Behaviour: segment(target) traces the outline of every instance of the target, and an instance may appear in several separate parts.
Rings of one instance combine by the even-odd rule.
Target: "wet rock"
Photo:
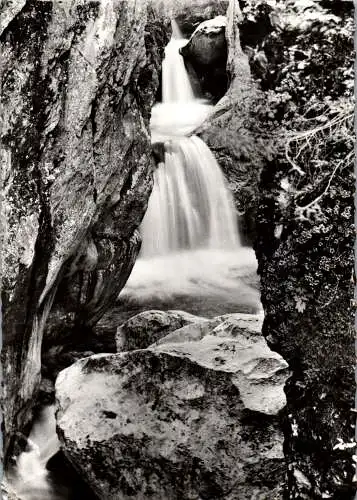
[[[199,66],[206,66],[221,65],[225,66],[227,55],[227,47],[225,35],[227,20],[225,16],[218,16],[213,19],[202,22],[196,29],[188,42],[180,51],[183,57],[189,59]]]
[[[42,362],[42,379],[40,388],[42,388],[44,382],[48,379],[52,380],[54,382],[59,372],[65,368],[66,368],[78,360],[82,358],[90,356],[94,354],[94,351],[84,350],[79,351],[66,345],[54,345],[47,353],[43,353]]]
[[[163,163],[164,163],[165,159],[165,147],[164,143],[160,142],[155,142],[157,143],[152,144],[152,148],[153,154],[155,161],[156,164]]]
[[[209,97],[216,103],[227,91],[228,81],[226,70],[227,58],[227,51],[226,30],[227,20],[225,16],[218,16],[212,19],[202,22],[196,29],[188,42],[180,51],[185,60],[192,68],[200,83],[202,96]]]
[[[161,61],[168,36],[168,20],[155,10],[149,0],[138,3],[122,0],[111,2],[83,2],[71,0],[64,6],[57,2],[26,2],[18,9],[9,4],[3,8],[2,55],[2,147],[0,153],[3,167],[1,181],[5,199],[1,206],[1,244],[4,249],[2,287],[4,345],[3,354],[7,392],[5,419],[5,451],[7,455],[10,440],[31,419],[31,409],[40,380],[42,336],[52,305],[73,321],[65,326],[77,332],[92,328],[124,285],[140,247],[140,239],[136,230],[145,211],[152,184],[153,163],[148,128],[151,109],[158,85]],[[54,337],[62,331],[60,324],[52,329]]]
[[[158,8],[165,8],[167,12],[169,12],[171,18],[175,19],[178,25],[180,30],[185,38],[189,39],[192,34],[201,22],[214,18],[219,15],[225,15],[228,4],[228,0],[154,0]]]
[[[48,469],[50,478],[60,498],[64,498],[67,500],[98,500],[98,498],[92,491],[88,485],[83,480],[81,476],[68,460],[61,450],[51,457],[46,467]]]
[[[206,320],[183,311],[169,311],[151,310],[145,311],[131,318],[125,322],[117,329],[116,336],[116,345],[118,353],[138,349],[144,349],[164,337],[171,332],[181,328],[182,326],[200,321]]]
[[[51,405],[55,403],[55,392],[54,381],[53,377],[49,378],[42,376],[40,385],[39,390],[38,398],[39,404],[44,406]]]
[[[259,332],[261,319],[242,315],[219,320],[203,331],[194,323],[172,333],[148,349],[110,355],[97,355],[79,361],[59,374],[56,384],[56,397],[58,401],[57,420],[60,438],[67,457],[79,469],[98,496],[104,499],[172,499],[183,500],[195,498],[221,499],[282,498],[275,495],[285,475],[280,424],[280,414],[285,404],[283,386],[287,376],[286,364],[281,357],[269,350]]]

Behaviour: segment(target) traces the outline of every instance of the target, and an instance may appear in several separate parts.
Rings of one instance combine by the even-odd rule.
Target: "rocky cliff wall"
[[[355,356],[353,317],[353,247],[354,241],[353,212],[353,103],[350,92],[351,52],[349,32],[352,19],[348,12],[339,17],[321,8],[321,2],[311,3],[300,27],[298,13],[290,5],[284,31],[276,26],[269,45],[286,56],[292,44],[296,55],[291,61],[269,59],[258,47],[250,64],[256,80],[252,83],[246,56],[241,48],[247,40],[247,25],[236,2],[231,1],[226,34],[229,48],[227,70],[231,76],[231,85],[227,93],[217,105],[213,117],[198,131],[214,151],[235,193],[238,209],[246,212],[245,223],[252,226],[261,279],[261,296],[266,316],[263,331],[271,347],[282,355],[289,363],[293,373],[286,386],[288,416],[285,431],[285,449],[288,465],[287,498],[352,498],[355,492],[353,455],[356,447],[354,436]],[[258,90],[259,84],[264,90],[273,66],[284,84],[274,94]],[[301,46],[308,51],[313,39],[318,41],[311,56],[301,63]],[[257,69],[253,63],[259,61],[264,72],[257,81]],[[329,76],[343,71],[344,76],[332,80]],[[330,61],[327,76],[326,61]]]
[[[289,419],[285,431],[285,450],[289,468],[289,498],[353,498],[355,489],[353,484],[355,443],[354,438],[355,416],[353,412],[355,392],[355,335],[353,317],[353,273],[354,257],[353,196],[354,190],[353,163],[346,158],[335,162],[343,151],[341,135],[334,129],[334,147],[324,167],[330,174],[317,185],[311,164],[305,162],[305,170],[301,173],[292,170],[291,165],[281,159],[270,164],[263,170],[260,187],[261,198],[258,210],[257,251],[261,281],[261,297],[265,312],[263,331],[271,347],[282,355],[289,363],[293,373],[286,386],[287,404]]]
[[[152,161],[148,122],[158,83],[168,23],[147,1],[133,2],[121,0],[84,2],[73,0],[64,3],[31,1],[11,2],[3,9],[1,18],[2,136],[1,142],[2,170],[2,209],[3,231],[2,290],[4,343],[2,358],[5,374],[5,452],[18,430],[23,430],[30,417],[35,394],[40,380],[42,335],[53,303],[70,316],[70,323],[94,324],[105,310],[112,296],[116,296],[125,283],[139,249],[140,239],[136,230],[143,216],[152,185]],[[66,300],[55,298],[58,285],[69,291]]]

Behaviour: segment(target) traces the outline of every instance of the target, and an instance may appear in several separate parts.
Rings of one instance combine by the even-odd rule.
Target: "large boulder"
[[[282,498],[276,493],[285,475],[279,415],[285,404],[283,386],[288,374],[287,365],[279,355],[270,351],[259,333],[259,319],[236,315],[190,336],[190,328],[198,324],[187,325],[175,339],[175,331],[148,349],[113,355],[96,355],[79,361],[59,374],[56,384],[56,397],[58,402],[57,425],[63,448],[70,461],[79,469],[98,496],[103,499],[169,499],[185,500],[196,498],[240,500],[255,498]]]
[[[184,37],[189,38],[198,26],[203,22],[220,15],[225,15],[228,4],[228,0],[201,0],[192,2],[190,1],[181,1],[181,3],[176,1],[176,5],[173,11],[173,15]]]
[[[194,323],[198,321],[206,321],[205,319],[188,313],[184,311],[171,311],[149,310],[134,316],[118,327],[116,334],[116,342],[117,352],[123,352],[138,349],[144,349],[170,333],[188,324]]]
[[[5,454],[17,431],[22,430],[31,416],[31,409],[40,380],[42,336],[54,299],[60,322],[65,316],[69,330],[75,324],[79,331],[94,325],[124,285],[139,250],[140,239],[136,230],[144,214],[151,189],[153,164],[148,127],[151,107],[155,98],[164,46],[167,42],[168,21],[155,11],[148,0],[134,2],[123,0],[88,2],[70,0],[64,3],[52,2],[8,2],[1,11],[2,75],[2,146],[0,151],[2,164],[1,186],[5,198],[1,204],[2,290],[4,346],[1,358],[6,370]],[[55,300],[57,287],[61,292]]]
[[[209,321],[194,323],[173,332],[160,340],[151,348],[158,352],[181,354],[202,366],[211,369],[217,369],[234,374],[232,379],[239,389],[241,399],[247,409],[270,415],[276,415],[285,405],[284,382],[287,377],[287,363],[276,353],[270,350],[261,334],[262,321],[263,317],[259,315],[241,314],[234,314],[219,317]]]
[[[225,16],[216,16],[215,18],[202,22],[195,30],[187,44],[179,50],[182,56],[192,61],[194,65],[201,66],[208,66],[221,65],[226,66],[227,54],[227,44],[225,34],[227,20]]]
[[[227,59],[227,52],[226,29],[227,21],[226,17],[221,15],[209,20],[202,22],[195,30],[187,44],[180,49],[180,54],[184,57],[185,61],[193,70],[199,81],[202,95],[216,102],[224,95],[227,90],[228,81],[226,69]]]

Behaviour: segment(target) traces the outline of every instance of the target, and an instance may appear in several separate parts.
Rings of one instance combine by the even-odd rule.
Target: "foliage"
[[[352,166],[354,136],[353,131],[353,88],[354,84],[353,63],[354,58],[353,39],[353,1],[305,0],[240,0],[242,15],[240,26],[240,35],[242,47],[249,59],[251,71],[258,88],[228,114],[232,119],[213,124],[205,139],[214,151],[228,179],[236,200],[238,210],[248,221],[254,236],[254,220],[260,195],[258,183],[263,167],[272,168],[275,161],[285,171],[289,186],[278,195],[290,217],[322,221],[321,202],[326,200],[327,191],[333,194],[335,180],[341,176],[349,177]]]
[[[262,34],[254,46],[249,46],[243,30],[242,42],[249,57],[253,74],[267,93],[269,109],[264,117],[266,121],[275,122],[279,125],[283,122],[289,122],[296,113],[304,115],[309,111],[311,117],[320,113],[318,103],[344,98],[352,99],[354,84],[354,54],[353,39],[354,25],[352,12],[354,4],[350,1],[340,2],[312,0],[290,0],[286,1],[262,0],[257,2],[242,0],[243,23],[256,21],[255,31]],[[338,9],[336,3],[345,6]]]
[[[285,158],[290,168],[290,172],[294,172],[294,180],[291,184],[286,177],[285,184],[281,186],[287,194],[286,205],[292,204],[294,208],[294,215],[297,220],[321,224],[328,224],[330,206],[326,206],[326,198],[330,197],[333,201],[333,210],[339,214],[338,208],[341,203],[339,197],[348,198],[352,195],[347,184],[345,196],[341,191],[337,192],[335,184],[341,185],[351,174],[353,166],[354,141],[353,128],[353,109],[351,105],[338,111],[333,117],[324,116],[326,122],[317,124],[314,128],[284,136],[285,144]],[[341,212],[341,225],[345,218],[351,223],[352,209],[345,207]]]
[[[294,206],[295,218],[322,222],[325,217],[321,208],[321,201],[332,188],[336,177],[348,177],[352,169],[354,141],[353,124],[354,54],[353,41],[353,1],[303,0],[261,0],[257,2],[242,0],[243,24],[248,19],[257,23],[255,31],[265,33],[267,29],[259,30],[259,22],[270,27],[270,32],[259,39],[254,47],[244,47],[250,58],[252,72],[260,84],[261,92],[256,100],[253,115],[263,128],[271,133],[276,146],[278,162],[285,165],[293,175],[288,174],[285,180],[288,185],[280,193],[280,203],[286,207]]]
[[[352,2],[305,0],[295,1],[287,0],[284,5],[280,2],[270,2],[271,31],[248,50],[252,71],[262,91],[254,109],[256,120],[269,132],[276,147],[275,159],[262,169],[258,195],[256,251],[258,255],[262,302],[266,313],[263,331],[273,347],[289,361],[293,374],[286,388],[289,415],[294,426],[287,430],[285,451],[289,469],[289,492],[296,498],[352,498],[352,449],[335,443],[349,443],[353,437],[353,418],[348,415],[353,402],[353,313],[350,299],[353,295],[353,249],[355,232],[353,222],[355,180],[353,170],[354,139],[353,124],[353,37]],[[259,2],[247,2],[245,16],[254,14]],[[308,480],[304,486],[295,472],[302,472]],[[339,12],[337,4],[345,6]]]

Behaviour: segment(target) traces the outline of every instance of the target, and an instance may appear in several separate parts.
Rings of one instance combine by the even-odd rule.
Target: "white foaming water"
[[[176,138],[188,135],[202,123],[207,118],[213,107],[212,105],[201,99],[188,102],[178,102],[158,103],[153,107],[151,117],[151,130],[152,142],[159,142]]]
[[[196,136],[179,138],[166,144],[165,163],[160,165],[154,173],[154,188],[142,226],[143,245],[142,252],[142,257],[151,257],[163,255],[183,249],[194,249],[203,248],[231,250],[239,246],[237,223],[232,198],[220,169],[212,153],[203,141]]]
[[[237,220],[232,196],[219,166],[208,146],[198,136],[190,135],[209,115],[214,106],[194,96],[184,62],[178,50],[188,41],[181,38],[177,26],[173,25],[173,36],[166,49],[163,67],[163,102],[155,105],[152,111],[151,126],[152,142],[164,141],[165,149],[164,163],[159,164],[154,174],[154,185],[146,213],[141,226],[142,242],[141,254],[120,297],[130,308],[130,304],[150,304],[156,299],[170,302],[172,297],[187,296],[193,301],[210,304],[237,304],[237,311],[241,307],[260,311],[259,293],[256,288],[256,258],[253,250],[241,247],[238,232]]]
[[[213,106],[206,101],[195,97],[185,65],[184,60],[178,51],[188,42],[182,36],[176,23],[173,20],[172,25],[173,36],[165,49],[165,57],[162,64],[162,103],[158,103],[152,108],[151,124],[152,142],[165,141],[165,139],[180,136],[188,135],[206,119],[213,107]]]
[[[7,488],[14,493],[16,497],[22,500],[59,500],[64,498],[55,492],[51,483],[46,465],[50,458],[56,454],[60,448],[59,441],[56,432],[55,411],[53,406],[49,406],[44,408],[40,416],[33,426],[27,442],[27,449],[17,457],[15,469],[11,472],[6,480]]]
[[[181,38],[177,25],[173,22],[173,36],[166,48],[162,76],[163,102],[153,107],[151,125],[153,141],[162,140],[165,144],[165,161],[159,165],[154,174],[154,187],[141,228],[143,240],[141,256],[144,258],[157,256],[188,249],[193,250],[202,248],[231,250],[240,246],[239,241],[237,221],[232,197],[218,163],[207,145],[197,136],[186,136],[208,116],[212,106],[201,100],[195,98],[183,59],[179,52],[180,48],[186,44],[187,40]]]
[[[147,304],[151,299],[168,300],[172,297],[189,296],[193,302],[203,300],[214,299],[217,304],[231,303],[236,304],[238,309],[243,306],[253,312],[261,310],[259,293],[255,286],[257,281],[256,274],[256,260],[254,251],[246,246],[232,251],[208,249],[182,251],[152,258],[142,258],[137,261],[126,285],[120,296],[121,300],[128,304]],[[180,298],[174,308],[180,308]]]
[[[194,95],[184,63],[183,59],[179,52],[180,48],[184,46],[187,42],[183,37],[176,22],[172,20],[172,37],[165,49],[165,57],[162,63],[162,85],[163,103],[177,102],[189,102],[194,100]]]
[[[177,39],[172,37],[165,49],[165,57],[162,66],[162,86],[163,102],[167,103],[172,102],[188,102],[194,100],[194,93],[190,83],[189,77],[185,68],[182,57],[178,50],[188,42],[184,39]]]

